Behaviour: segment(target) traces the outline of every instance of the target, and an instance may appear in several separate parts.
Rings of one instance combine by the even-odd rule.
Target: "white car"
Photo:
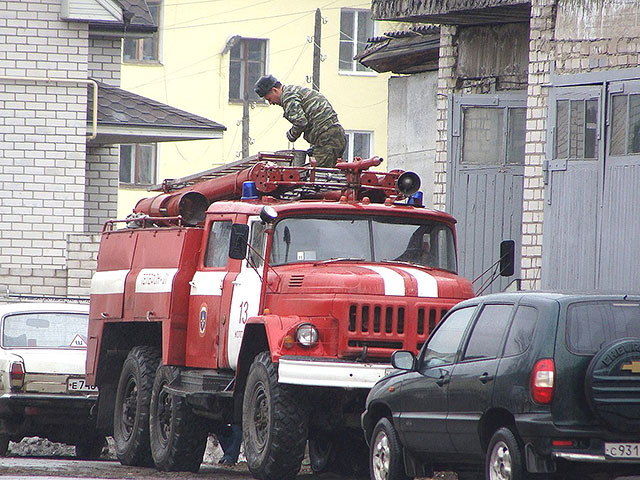
[[[23,437],[36,436],[76,446],[76,455],[81,458],[99,458],[106,437],[97,432],[91,410],[97,399],[97,389],[85,384],[85,368],[88,333],[88,305],[51,302],[47,303],[19,303],[0,305],[0,456],[7,453],[9,441],[19,442]]]

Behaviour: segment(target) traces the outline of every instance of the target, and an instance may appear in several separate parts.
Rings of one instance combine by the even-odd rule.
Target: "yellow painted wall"
[[[370,2],[353,0],[320,1],[302,0],[271,0],[260,2],[253,0],[164,0],[161,16],[160,64],[138,64],[124,63],[122,67],[122,88],[221,123],[227,127],[223,139],[164,143],[158,144],[158,179],[175,178],[205,170],[240,158],[242,105],[228,102],[229,53],[222,54],[226,41],[233,36],[268,39],[267,52],[267,70],[285,84],[312,86],[306,80],[312,76],[313,45],[312,40],[316,7],[320,8],[323,17],[321,49],[324,60],[321,64],[320,90],[330,101],[339,115],[340,122],[346,130],[374,131],[373,154],[384,157],[387,149],[387,75],[370,72],[359,74],[343,74],[338,72],[340,8],[370,9]],[[289,148],[285,134],[290,125],[282,116],[282,107],[257,104],[250,110],[250,135],[254,142],[250,148],[250,154]],[[117,216],[125,217],[140,198],[153,195],[145,190],[120,187]],[[376,24],[376,34],[392,29],[388,25]],[[301,139],[294,144],[297,149],[308,149],[307,143]]]

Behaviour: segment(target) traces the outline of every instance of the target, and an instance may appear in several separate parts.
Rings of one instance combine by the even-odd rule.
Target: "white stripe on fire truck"
[[[150,269],[141,269],[136,278],[135,291],[137,293],[171,293],[173,285],[174,278],[178,271],[178,268],[154,268]]]
[[[418,297],[438,297],[438,285],[436,279],[428,273],[418,269],[403,267],[398,267],[399,269],[404,271],[413,276],[416,280],[418,287]]]
[[[384,282],[385,291],[385,295],[392,296],[405,296],[405,281],[401,274],[398,273],[390,268],[375,266],[362,266],[365,268],[372,270],[381,276]]]
[[[92,278],[90,292],[92,294],[124,294],[125,279],[130,270],[125,270],[101,271],[94,273]]]
[[[227,272],[225,271],[196,271],[190,284],[191,286],[190,295],[197,295],[218,296],[222,296],[222,285]]]

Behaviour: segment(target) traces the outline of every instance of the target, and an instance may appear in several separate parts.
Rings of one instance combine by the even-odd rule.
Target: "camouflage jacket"
[[[339,124],[337,114],[327,99],[320,93],[314,90],[304,87],[288,85],[283,85],[281,96],[281,104],[284,111],[284,117],[293,125],[286,135],[289,141],[293,142],[299,138],[303,133],[304,139],[312,145],[316,143],[318,136],[332,126]]]

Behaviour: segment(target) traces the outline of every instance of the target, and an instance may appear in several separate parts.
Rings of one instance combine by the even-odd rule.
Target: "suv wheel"
[[[524,480],[525,475],[522,452],[519,441],[513,431],[509,428],[504,428],[498,429],[491,439],[487,453],[486,466],[486,476],[487,480]]]
[[[396,430],[391,422],[386,418],[381,418],[376,425],[373,431],[370,446],[370,476],[371,480],[405,480],[409,478],[405,473],[402,452],[402,447]]]

